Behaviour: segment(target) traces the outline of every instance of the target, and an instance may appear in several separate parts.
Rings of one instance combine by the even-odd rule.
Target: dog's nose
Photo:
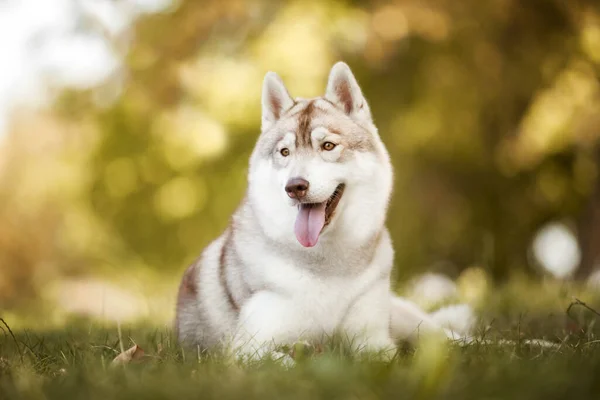
[[[309,182],[302,178],[292,178],[286,183],[285,190],[290,198],[301,199],[306,196],[307,190],[308,192]]]

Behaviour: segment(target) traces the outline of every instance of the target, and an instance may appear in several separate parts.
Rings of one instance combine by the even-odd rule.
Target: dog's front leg
[[[293,343],[302,332],[301,318],[294,311],[294,304],[288,299],[278,294],[267,291],[260,291],[252,296],[241,308],[236,330],[233,337],[232,349],[238,358],[243,359],[257,360],[269,355],[280,356],[274,353],[277,346]]]
[[[389,281],[385,278],[377,282],[366,292],[357,299],[349,309],[344,320],[342,328],[352,343],[355,350],[362,351],[381,352],[387,355],[393,355],[396,347],[390,335],[389,323],[390,323]]]

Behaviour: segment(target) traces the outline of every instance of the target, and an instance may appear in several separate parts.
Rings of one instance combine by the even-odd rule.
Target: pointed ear
[[[329,77],[326,91],[325,98],[333,103],[351,117],[362,120],[371,120],[371,115],[369,107],[355,78],[347,64],[343,62],[338,62],[332,68]]]
[[[264,76],[262,95],[262,130],[263,132],[269,129],[273,124],[279,120],[283,113],[294,105],[294,101],[289,94],[281,78],[275,72],[269,72]]]

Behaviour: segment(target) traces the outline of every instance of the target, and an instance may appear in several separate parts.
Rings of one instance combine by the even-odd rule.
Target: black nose
[[[306,196],[309,186],[309,182],[302,178],[293,178],[288,181],[286,185],[285,190],[290,198],[301,199]]]

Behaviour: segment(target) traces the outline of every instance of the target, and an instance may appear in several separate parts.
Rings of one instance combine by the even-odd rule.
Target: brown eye
[[[325,142],[322,146],[323,150],[328,151],[329,151],[333,150],[336,146],[337,145],[331,142]]]
[[[285,157],[289,156],[290,152],[288,148],[283,148],[282,150],[281,148],[280,154],[284,157]]]

